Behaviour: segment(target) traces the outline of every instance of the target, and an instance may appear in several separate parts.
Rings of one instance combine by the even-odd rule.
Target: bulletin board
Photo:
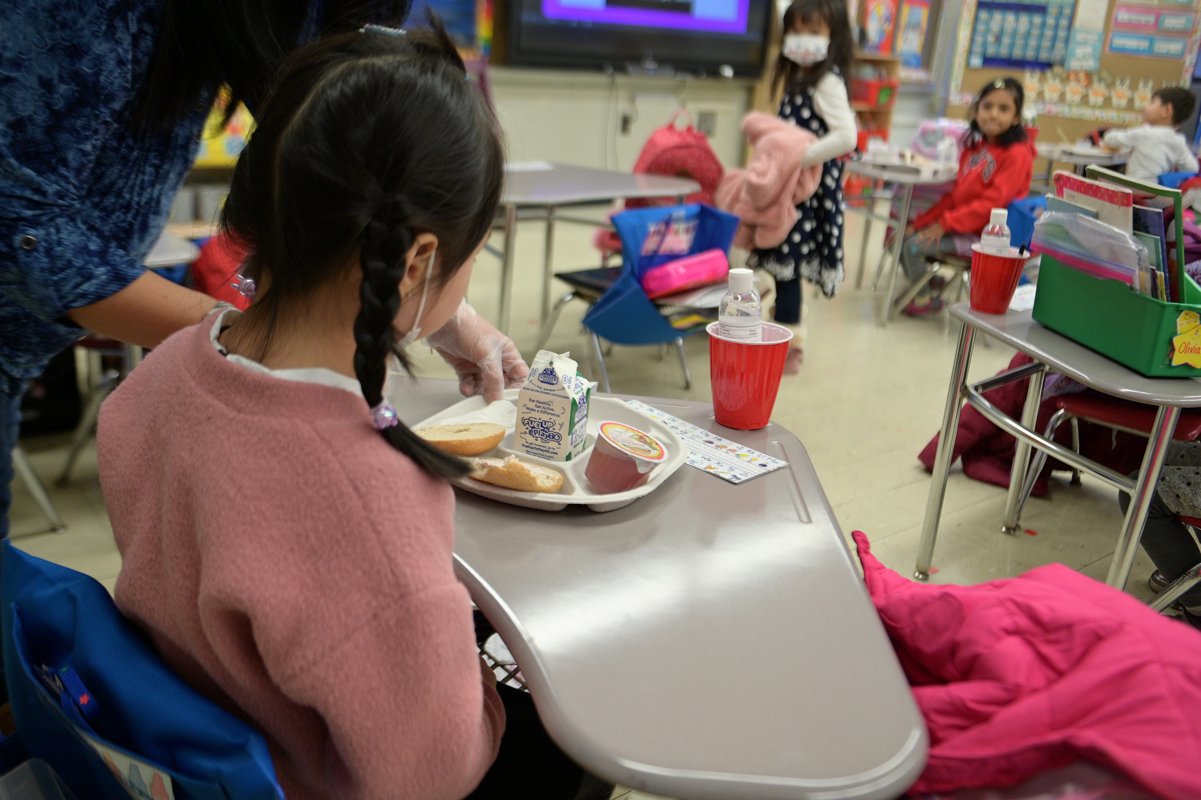
[[[1201,0],[964,0],[950,89],[951,115],[962,114],[980,87],[997,78],[1010,75],[1023,81],[1027,105],[1038,114],[1040,135],[1048,141],[1071,139],[1097,127],[1128,126],[1141,123],[1141,109],[1149,102],[1152,92],[1165,85],[1190,85],[1201,40]],[[1024,37],[1012,35],[1007,40],[1001,30],[1012,25],[1030,33]],[[990,30],[977,31],[977,21],[982,17]],[[1071,23],[1064,32],[1067,8],[1071,8]]]

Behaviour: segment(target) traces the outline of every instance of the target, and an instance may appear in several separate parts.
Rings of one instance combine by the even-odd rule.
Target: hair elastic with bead
[[[234,289],[251,301],[255,299],[257,288],[256,282],[251,278],[238,274],[231,284]]]
[[[395,407],[386,401],[382,401],[371,409],[373,423],[376,429],[382,431],[395,426],[399,424],[399,419]]]

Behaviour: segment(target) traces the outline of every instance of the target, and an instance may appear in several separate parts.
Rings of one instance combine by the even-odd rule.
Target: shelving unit
[[[852,66],[852,73],[850,77],[851,97],[851,108],[855,112],[860,132],[859,149],[865,149],[868,136],[879,135],[887,139],[892,126],[892,115],[899,86],[901,59],[892,55],[856,51]]]

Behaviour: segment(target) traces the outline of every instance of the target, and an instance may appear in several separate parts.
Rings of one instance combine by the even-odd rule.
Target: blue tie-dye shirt
[[[68,310],[97,302],[123,289],[144,272],[143,260],[164,224],[175,194],[191,164],[212,97],[198,97],[195,108],[170,131],[134,134],[129,118],[154,50],[163,0],[0,0],[0,391],[12,395],[23,382],[40,374],[48,359],[83,333],[64,317]]]

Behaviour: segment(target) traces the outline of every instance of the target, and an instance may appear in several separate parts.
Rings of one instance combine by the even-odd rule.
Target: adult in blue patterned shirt
[[[365,23],[400,23],[408,13],[407,0],[5,0],[0,3],[0,537],[7,535],[12,476],[11,452],[18,437],[20,397],[27,382],[41,373],[50,358],[73,343],[87,329],[123,341],[151,347],[178,329],[198,322],[214,305],[214,299],[174,284],[145,269],[142,262],[166,221],[173,199],[194,158],[204,122],[222,85],[253,110],[282,59],[299,43],[327,33],[356,29]]]

